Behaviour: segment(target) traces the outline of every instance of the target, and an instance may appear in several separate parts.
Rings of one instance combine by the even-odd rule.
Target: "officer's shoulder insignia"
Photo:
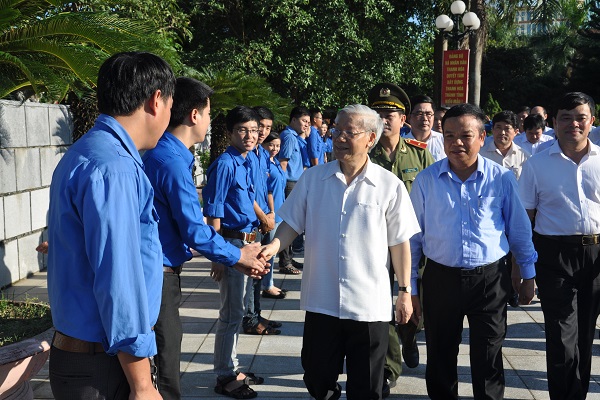
[[[405,142],[410,145],[417,148],[426,149],[427,147],[427,143],[413,139],[409,138],[405,138]]]

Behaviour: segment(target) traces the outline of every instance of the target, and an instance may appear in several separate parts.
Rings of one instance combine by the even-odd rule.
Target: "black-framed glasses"
[[[362,134],[367,132],[368,131],[355,132],[340,130],[336,128],[332,128],[331,131],[332,137],[335,138],[342,136],[346,139],[354,139],[361,135]]]
[[[258,134],[258,129],[250,129],[243,127],[239,128],[237,128],[236,131],[238,134],[243,135],[252,134],[250,135]]]

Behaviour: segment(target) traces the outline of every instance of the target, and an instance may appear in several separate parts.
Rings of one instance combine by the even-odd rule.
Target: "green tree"
[[[593,1],[590,5],[590,20],[578,31],[579,41],[575,46],[577,52],[571,60],[572,73],[569,77],[569,82],[568,86],[570,90],[582,91],[594,97],[597,102],[600,102],[600,76],[598,72],[600,69],[600,1]]]
[[[61,101],[71,90],[80,94],[94,87],[99,67],[108,56],[119,51],[134,50],[151,50],[161,55],[173,64],[178,64],[178,54],[171,48],[160,45],[155,26],[146,22],[122,18],[113,13],[88,11],[69,11],[73,4],[57,0],[1,0],[0,5],[0,67],[2,71],[0,75],[0,99],[18,91],[27,95],[36,94],[42,101]]]
[[[267,2],[258,2],[250,0],[199,0],[188,3],[188,10],[192,16],[191,29],[195,35],[193,41],[183,48],[187,51],[185,62],[194,67],[204,66],[215,70],[238,71],[265,77],[280,96],[292,98],[295,103],[337,107],[350,103],[365,101],[368,89],[382,80],[395,82],[408,88],[410,92],[430,92],[432,85],[432,59],[431,54],[433,33],[431,24],[419,23],[432,17],[432,1],[409,1],[367,0],[359,2],[348,0],[275,0]]]

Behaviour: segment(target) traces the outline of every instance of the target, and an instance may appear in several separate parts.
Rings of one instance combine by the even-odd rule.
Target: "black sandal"
[[[265,382],[263,377],[256,376],[254,373],[248,372],[243,372],[246,377],[242,380],[241,381],[246,384],[249,385],[259,385]],[[239,370],[235,370],[236,375],[238,375],[242,372]]]
[[[237,375],[221,378],[217,378],[217,384],[214,389],[215,392],[235,399],[249,399],[256,398],[258,394],[244,382],[240,381],[241,385],[232,390],[229,390],[225,388],[228,384],[237,380]]]
[[[259,323],[251,327],[244,328],[244,333],[246,334],[259,335],[278,335],[282,332],[280,330],[276,329],[269,325],[264,325],[263,323],[259,322]]]

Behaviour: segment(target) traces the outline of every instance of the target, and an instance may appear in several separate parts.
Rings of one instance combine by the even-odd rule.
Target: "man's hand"
[[[37,251],[43,254],[48,254],[48,241],[44,241],[46,242],[43,242],[39,245],[36,247],[36,251]]]
[[[406,324],[410,319],[413,313],[413,305],[411,297],[413,297],[408,293],[404,292],[400,292],[397,298],[396,303],[396,322],[401,325]]]
[[[518,290],[519,296],[519,305],[526,305],[530,304],[532,299],[534,295],[534,279],[523,280],[520,284],[519,291]]]
[[[225,272],[225,266],[221,264],[212,262],[210,275],[214,281],[219,282],[220,282]]]
[[[236,264],[236,267],[238,267],[255,270],[259,273],[263,271],[267,264],[267,260],[261,254],[261,243],[252,243],[245,246],[240,249],[241,254],[240,258]]]
[[[259,229],[261,233],[266,234],[275,228],[275,215],[274,213],[271,213],[267,214],[263,214],[265,215],[258,220],[260,220],[260,224]]]
[[[273,257],[278,253],[279,253],[279,247],[280,243],[279,239],[274,239],[272,242],[267,245],[263,246],[261,250],[261,255],[265,260],[269,260]]]
[[[415,325],[419,326],[420,321],[422,317],[422,312],[419,295],[412,295],[411,298],[413,309],[413,315],[412,313],[411,319],[414,323]]]

